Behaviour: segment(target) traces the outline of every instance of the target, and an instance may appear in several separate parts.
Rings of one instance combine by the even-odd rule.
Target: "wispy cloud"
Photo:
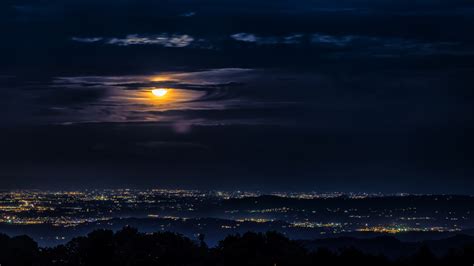
[[[341,47],[351,44],[355,39],[359,39],[363,38],[367,39],[371,39],[373,38],[359,36],[347,35],[337,36],[318,33],[310,34],[302,34],[296,33],[288,35],[280,36],[261,36],[256,34],[250,33],[237,33],[230,36],[234,40],[242,42],[255,43],[260,45],[269,44],[300,44],[305,40],[309,39],[311,43],[316,44],[331,45]]]
[[[166,34],[162,34],[154,36],[146,36],[135,34],[131,34],[133,35],[128,35],[124,38],[113,38],[108,40],[107,43],[109,44],[122,46],[137,45],[160,45],[166,47],[185,47],[191,44],[194,40],[194,38],[188,35],[183,34],[183,35],[174,34],[170,35]]]
[[[284,44],[289,45],[310,44],[316,47],[320,46],[334,48],[340,50],[340,49],[351,48],[351,56],[399,56],[401,52],[405,55],[422,55],[445,54],[459,55],[464,54],[473,54],[472,50],[463,48],[460,43],[452,42],[428,42],[415,39],[410,39],[397,37],[356,35],[350,34],[334,35],[322,33],[307,33],[303,34],[297,33],[281,36],[271,36],[267,35],[263,36],[252,33],[236,33],[229,36],[234,40],[240,42],[250,43],[258,45],[280,45]]]
[[[356,37],[352,35],[341,36],[337,36],[321,34],[313,34],[311,37],[311,41],[312,43],[325,44],[333,45],[341,47],[345,46],[351,43]]]
[[[90,43],[103,42],[110,45],[124,46],[139,45],[159,45],[165,47],[186,47],[192,44],[195,39],[191,36],[184,34],[168,34],[148,35],[130,34],[123,38],[114,38],[92,37],[72,37],[71,39],[77,42]]]
[[[192,12],[187,12],[180,15],[180,16],[185,17],[191,17],[196,15],[196,12],[194,12],[190,11]]]
[[[84,37],[86,38],[78,37],[72,37],[71,40],[78,42],[91,43],[98,42],[103,40],[103,38],[99,37]]]
[[[253,69],[231,68],[224,68],[187,72],[163,72],[150,75],[124,76],[86,76],[56,77],[49,86],[51,91],[63,90],[61,97],[55,96],[53,101],[49,100],[47,112],[40,113],[42,116],[51,119],[51,113],[60,113],[55,109],[51,109],[51,103],[55,107],[64,105],[67,109],[61,110],[60,115],[54,116],[55,121],[63,119],[69,122],[119,122],[140,121],[155,122],[192,120],[193,123],[214,123],[216,119],[220,121],[231,118],[213,116],[212,112],[230,109],[253,108],[259,104],[247,99],[240,97],[239,90],[244,83],[254,79],[257,71]],[[165,87],[169,89],[168,97],[161,99],[152,98],[150,90],[155,87]],[[41,104],[47,104],[42,99]]]
[[[235,39],[234,40],[246,42],[256,42],[261,38],[256,36],[258,35],[247,33],[237,33],[232,35],[231,34],[231,38]]]
[[[296,44],[301,43],[301,38],[305,36],[302,34],[294,34],[283,36],[260,36],[255,34],[249,33],[235,33],[237,34],[233,34],[229,37],[237,41],[253,43],[260,44]]]

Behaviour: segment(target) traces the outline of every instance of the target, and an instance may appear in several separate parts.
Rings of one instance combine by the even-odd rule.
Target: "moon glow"
[[[161,97],[165,96],[168,92],[168,90],[164,88],[158,88],[160,89],[155,89],[151,90],[152,94],[157,97]]]

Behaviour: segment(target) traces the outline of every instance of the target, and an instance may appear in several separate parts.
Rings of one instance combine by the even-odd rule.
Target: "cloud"
[[[296,32],[277,35],[261,34],[246,32],[241,32],[228,35],[235,42],[250,44],[246,48],[258,48],[253,45],[260,46],[288,47],[299,46],[305,49],[318,51],[329,47],[331,51],[324,51],[327,58],[340,58],[342,52],[348,52],[343,56],[352,58],[359,57],[398,57],[402,52],[404,56],[426,56],[442,54],[447,55],[470,55],[474,53],[472,47],[465,45],[461,42],[431,41],[393,36],[382,36],[377,34],[367,35],[349,33],[343,34],[330,34],[325,32],[303,33]],[[228,42],[223,41],[227,37],[217,35],[201,37],[194,37],[188,34],[166,33],[156,34],[129,34],[124,37],[114,37],[110,38],[102,37],[72,37],[71,41],[93,44],[104,44],[124,47],[133,46],[155,45],[170,48],[182,48],[189,47],[200,49],[225,51],[230,47]],[[246,53],[241,50],[233,53]]]
[[[332,35],[321,33],[305,34],[295,33],[287,35],[279,36],[261,36],[256,34],[250,33],[237,33],[229,36],[236,41],[254,43],[261,45],[266,44],[266,45],[281,44],[300,44],[309,39],[309,43],[317,45],[326,45],[338,47],[344,47],[353,44],[357,41],[362,42],[382,42],[383,40],[379,38],[367,36],[347,35]]]
[[[194,12],[190,11],[192,12],[187,12],[180,15],[180,16],[185,17],[191,17],[196,15],[196,12]]]
[[[292,34],[284,36],[260,36],[255,34],[249,33],[237,33],[231,35],[231,38],[237,41],[253,43],[262,44],[297,44],[301,43],[302,39],[305,36],[302,34]]]
[[[255,34],[245,33],[237,33],[230,36],[234,39],[234,40],[246,42],[256,42],[260,39]]]
[[[260,36],[255,34],[249,33],[235,33],[237,34],[232,34],[230,37],[236,41],[252,43],[261,44],[296,44],[301,43],[301,38],[305,35],[301,34],[293,34],[285,36]]]
[[[246,82],[254,79],[258,72],[252,69],[233,68],[180,72],[159,72],[155,74],[141,75],[106,76],[82,76],[58,77],[39,83],[34,83],[16,79],[5,84],[15,85],[15,90],[3,90],[0,108],[4,108],[8,114],[3,117],[4,124],[11,121],[17,123],[21,120],[29,120],[39,124],[63,124],[99,122],[132,122],[147,121],[162,122],[166,121],[179,122],[176,126],[176,131],[185,131],[189,124],[213,123],[224,119],[216,119],[202,111],[202,116],[190,115],[186,112],[177,112],[180,110],[209,110],[209,112],[231,108],[247,108],[256,104],[250,99],[243,99],[240,92]],[[155,87],[163,87],[170,88],[170,96],[163,100],[154,100],[149,91]]]
[[[129,87],[129,89],[137,89],[145,87],[164,85],[165,86],[177,86],[191,89],[196,88],[200,88],[204,86],[211,87],[226,85],[236,85],[257,76],[258,72],[256,69],[242,68],[219,68],[217,69],[210,69],[197,71],[175,72],[160,72],[148,75],[135,75],[113,76],[82,76],[60,77],[56,77],[52,83],[58,86],[80,86],[89,87],[93,86],[122,87]]]
[[[288,44],[296,44],[301,43],[301,38],[305,35],[301,34],[292,34],[294,35],[285,36],[283,39],[283,43]]]
[[[338,46],[340,47],[345,46],[349,44],[353,41],[355,37],[351,35],[343,36],[334,36],[330,35],[320,34],[316,33],[318,34],[313,34],[311,37],[311,42],[313,43],[322,44],[326,44]]]
[[[71,39],[76,42],[93,43],[104,41],[104,43],[111,45],[123,46],[140,45],[159,45],[165,47],[186,47],[192,44],[195,40],[194,38],[188,35],[184,34],[166,34],[162,34],[154,35],[146,35],[132,34],[128,35],[124,38],[114,38],[92,37],[72,37]]]
[[[431,42],[423,40],[407,38],[388,36],[345,34],[334,35],[323,33],[296,33],[285,35],[260,35],[252,33],[236,33],[229,36],[234,40],[240,42],[250,43],[258,45],[309,45],[304,47],[308,49],[329,48],[333,48],[332,52],[341,55],[341,52],[347,51],[347,57],[387,57],[400,56],[400,54],[413,56],[446,55],[470,55],[474,54],[472,47],[466,46],[458,42],[432,41]],[[331,50],[325,54],[331,56]]]
[[[299,44],[303,43],[308,38],[312,44],[317,44],[330,45],[340,47],[346,46],[352,43],[356,39],[372,39],[374,38],[367,37],[348,35],[337,36],[319,33],[309,34],[305,34],[295,33],[287,35],[279,36],[261,36],[256,34],[250,33],[237,33],[229,36],[236,41],[254,43],[261,45],[288,44]]]
[[[84,38],[78,37],[72,37],[71,40],[78,42],[91,43],[98,42],[103,40],[103,38],[99,37],[88,37]]]
[[[125,38],[113,38],[108,40],[107,43],[109,44],[122,46],[137,45],[160,45],[166,47],[185,47],[190,45],[194,40],[194,38],[188,35],[180,35],[174,34],[172,35],[162,34],[155,36],[145,36],[135,34],[129,35]]]

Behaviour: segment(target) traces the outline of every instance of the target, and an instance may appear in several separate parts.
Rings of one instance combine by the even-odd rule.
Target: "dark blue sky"
[[[0,3],[0,148],[0,187],[17,188],[154,187],[158,186],[237,189],[449,193],[474,193],[473,145],[474,31],[474,4],[470,1],[358,1],[354,0],[326,1],[206,1],[126,1],[26,1],[14,0]],[[161,87],[170,89],[166,97],[155,99],[150,90]]]

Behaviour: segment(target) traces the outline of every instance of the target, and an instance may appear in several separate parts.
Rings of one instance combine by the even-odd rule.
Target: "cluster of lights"
[[[229,199],[252,198],[250,206],[239,208],[232,206],[213,217],[238,222],[269,223],[277,220],[286,222],[288,227],[299,228],[331,228],[328,230],[392,233],[398,233],[412,231],[440,231],[460,230],[471,218],[471,213],[448,210],[435,210],[428,213],[412,205],[401,208],[375,208],[371,206],[367,208],[319,207],[291,205],[287,206],[269,206],[255,197],[261,196],[261,192],[231,191],[207,191],[176,189],[155,189],[145,190],[123,189],[111,189],[107,190],[59,191],[41,191],[35,190],[13,191],[0,191],[0,223],[25,225],[32,224],[49,224],[55,226],[68,227],[120,218],[131,210],[135,211],[146,217],[177,221],[185,221],[191,217],[200,218],[200,211],[207,203],[217,206]],[[355,194],[327,193],[323,194],[311,193],[276,193],[279,197],[304,199],[313,198],[329,199],[342,196],[344,201],[349,198],[357,200],[362,197],[371,197],[376,195],[368,194]],[[393,224],[393,226],[368,226],[367,223],[371,223],[371,219],[384,219],[382,223]],[[326,215],[330,215],[332,222],[327,220]]]

